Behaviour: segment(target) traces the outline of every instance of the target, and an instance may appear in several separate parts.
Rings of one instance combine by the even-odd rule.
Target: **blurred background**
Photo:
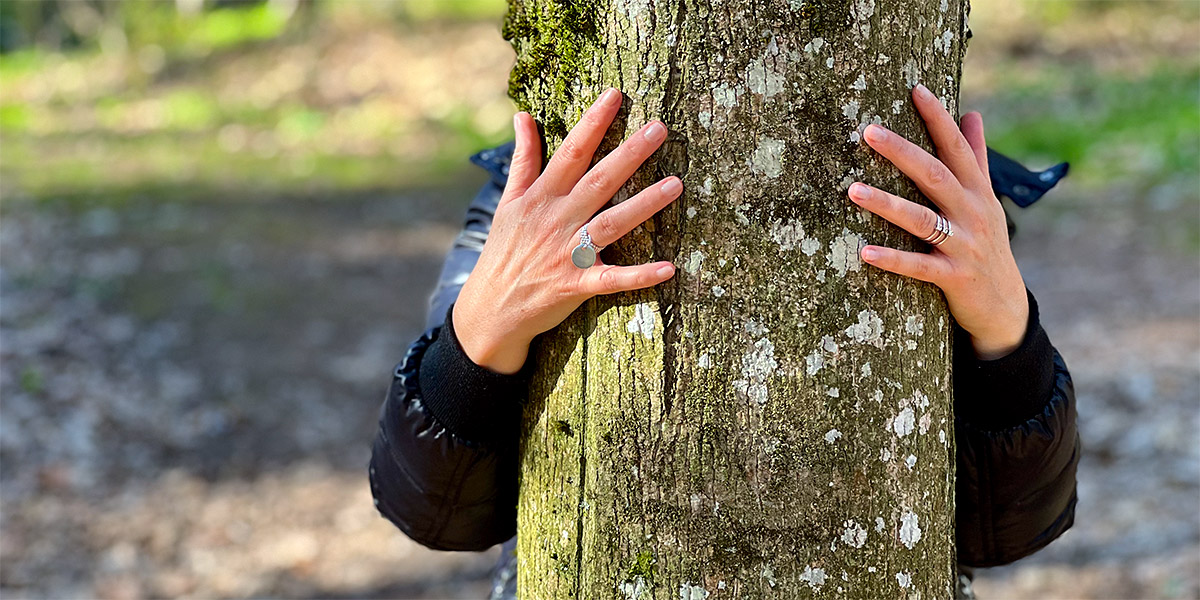
[[[422,327],[425,302],[467,203],[486,175],[465,160],[471,152],[507,140],[513,108],[505,93],[513,52],[498,34],[504,0],[354,1],[0,1],[0,595],[6,598],[293,597],[483,598],[495,554],[438,554],[422,549],[375,515],[364,469],[390,369]],[[1200,1],[1018,1],[976,3],[963,86],[964,109],[984,112],[990,144],[1038,169],[1067,159],[1072,174],[1039,204],[1013,213],[1020,229],[1013,245],[1028,284],[1040,301],[1045,327],[1075,374],[1084,447],[1076,526],[1046,550],[1011,567],[981,571],[977,585],[981,598],[1200,598],[1200,36]]]

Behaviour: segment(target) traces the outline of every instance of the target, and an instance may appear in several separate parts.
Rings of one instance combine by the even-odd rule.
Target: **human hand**
[[[1008,355],[1022,343],[1030,312],[1024,284],[1010,248],[1004,212],[991,187],[981,115],[972,112],[962,117],[960,130],[953,118],[929,90],[920,84],[913,88],[913,101],[926,124],[938,153],[938,159],[904,138],[878,125],[870,125],[863,134],[868,144],[912,179],[952,225],[953,234],[926,254],[870,245],[861,249],[862,260],[878,268],[936,284],[944,292],[952,316],[969,333],[977,357],[988,361]],[[935,228],[938,219],[934,210],[856,181],[847,191],[852,201],[920,238],[928,238]]]
[[[622,94],[611,87],[587,110],[541,173],[542,151],[538,128],[530,115],[521,111],[514,117],[515,147],[507,184],[496,209],[489,235],[476,265],[463,286],[452,312],[454,330],[468,357],[477,364],[496,372],[512,374],[522,369],[533,337],[556,326],[591,296],[650,287],[668,279],[675,273],[672,263],[663,261],[633,266],[604,265],[598,256],[594,266],[582,270],[572,263],[571,252],[580,242],[584,224],[597,248],[611,244],[677,198],[683,189],[679,177],[669,177],[593,217],[667,137],[667,129],[659,120],[648,123],[589,170],[590,162],[621,104]]]

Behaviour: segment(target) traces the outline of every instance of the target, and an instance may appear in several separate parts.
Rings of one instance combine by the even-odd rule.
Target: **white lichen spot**
[[[858,143],[861,139],[862,135],[857,129],[850,132],[847,139],[848,143]]]
[[[826,390],[826,395],[830,397],[836,398],[840,397],[840,390],[835,387],[831,387]]]
[[[913,432],[915,422],[915,415],[911,407],[906,407],[892,420],[892,430],[900,437],[905,437]]]
[[[924,321],[922,316],[918,315],[914,316],[907,316],[905,324],[905,331],[908,333],[919,337],[923,335],[924,331]]]
[[[926,394],[919,390],[914,390],[913,403],[916,404],[919,408],[923,409],[928,407],[930,403],[929,397]]]
[[[917,457],[910,454],[905,460],[905,465],[910,472],[915,466],[917,462]]]
[[[768,398],[767,380],[779,365],[774,356],[774,346],[770,340],[764,337],[756,342],[743,356],[742,365],[742,378],[733,382],[734,389],[750,400],[760,404],[765,404]]]
[[[858,312],[858,322],[849,326],[845,331],[846,336],[859,343],[874,345],[879,348],[883,348],[883,321],[876,312],[870,309],[866,309]]]
[[[939,430],[938,436],[939,440],[940,443],[945,444],[947,438],[946,434],[944,430]]]
[[[702,586],[683,582],[680,587],[679,596],[680,600],[705,600],[709,594]]]
[[[648,339],[652,338],[655,326],[655,314],[653,309],[648,304],[640,303],[635,306],[633,318],[627,324],[627,331],[631,333],[641,333],[644,337]]]
[[[706,177],[704,181],[700,190],[701,195],[710,196],[713,194],[713,188],[714,182],[712,177]]]
[[[700,250],[695,250],[687,258],[683,266],[684,270],[690,275],[695,275],[700,269],[705,258],[704,254]]]
[[[627,581],[623,582],[618,585],[618,591],[624,596],[625,600],[639,600],[649,589],[643,577],[638,576],[632,581]]]
[[[818,239],[809,237],[811,238],[805,238],[801,243],[801,250],[805,255],[812,256],[820,249],[821,245]]]
[[[786,86],[786,76],[777,69],[779,51],[776,41],[772,38],[765,52],[758,57],[750,61],[746,71],[746,79],[748,87],[753,93],[760,94],[766,99],[783,92]]]
[[[826,59],[826,67],[832,69],[834,65],[834,59],[832,56]]]
[[[872,566],[870,567],[868,567],[867,572],[869,573],[873,573],[877,572],[877,571],[876,567]]]
[[[885,54],[881,53],[877,55],[875,63],[878,65],[882,65],[886,64],[890,61],[890,57]]]
[[[848,520],[843,523],[844,529],[841,539],[845,544],[855,548],[861,548],[865,544],[868,534],[867,530],[853,520]]]
[[[804,572],[799,577],[800,580],[807,582],[811,589],[819,589],[825,582],[827,577],[824,569],[820,568],[813,569],[811,566],[806,565]]]
[[[815,37],[803,47],[804,52],[810,54],[815,53],[819,53],[821,49],[825,44],[825,40],[820,37]]]
[[[718,581],[718,586],[717,586],[719,590],[722,590],[726,589],[726,583],[723,579]]]
[[[702,111],[698,113],[697,117],[700,124],[703,128],[707,129],[711,128],[712,122],[712,113],[709,111]]]
[[[867,85],[865,79],[865,74],[860,73],[855,81],[850,88],[861,91],[866,89]]]
[[[824,436],[825,441],[830,444],[834,443],[838,439],[842,437],[842,433],[835,428],[828,431]]]
[[[933,47],[947,55],[952,47],[953,33],[951,30],[947,29],[942,35],[934,37],[933,42]]]
[[[824,351],[835,354],[839,351],[839,347],[832,335],[823,335],[821,342],[821,347]]]
[[[906,572],[897,572],[895,576],[900,587],[903,589],[909,588],[911,585],[911,575]]]
[[[911,549],[920,541],[922,533],[919,524],[919,518],[913,511],[906,511],[901,518],[901,524],[899,532],[900,541],[906,548]]]
[[[802,243],[804,236],[804,229],[800,221],[796,220],[790,220],[786,222],[780,219],[771,224],[771,237],[778,244],[782,250],[787,251],[793,250]]]
[[[885,520],[881,517],[876,517],[875,522],[875,529],[877,532],[881,532],[885,529],[886,525]]]
[[[718,298],[722,297],[726,292],[724,288],[718,285],[714,285],[711,290],[713,295]]]
[[[886,463],[891,460],[892,456],[891,450],[887,448],[884,448],[880,450],[879,460]]]
[[[869,362],[865,362],[860,368],[860,373],[863,378],[870,377],[872,373],[871,366]]]
[[[810,376],[814,375],[822,369],[825,365],[824,357],[817,351],[814,351],[805,358],[806,362],[806,374]]]
[[[749,165],[752,171],[770,178],[777,178],[783,173],[783,155],[785,147],[783,141],[769,137],[763,137],[749,160]]]
[[[853,121],[857,120],[858,115],[860,108],[859,102],[855,100],[849,100],[846,104],[842,105],[841,109],[844,116]]]
[[[899,114],[902,110],[903,105],[903,101],[899,100],[895,100],[892,105],[892,114]]]
[[[769,329],[754,319],[749,319],[742,325],[745,331],[754,336],[759,336],[769,331]]]
[[[944,13],[948,10],[949,6],[948,4],[948,0],[941,0],[939,6],[939,10]]]
[[[859,271],[861,267],[861,261],[859,254],[861,240],[860,236],[843,227],[842,234],[834,239],[827,254],[827,259],[830,265],[840,277],[844,277],[848,271]]]
[[[769,565],[765,565],[762,571],[762,576],[767,582],[770,587],[775,587],[776,583],[772,566],[768,564]]]
[[[711,358],[708,352],[704,352],[698,359],[697,363],[699,367],[703,369],[707,369],[711,367]]]
[[[677,43],[678,40],[676,32],[671,32],[666,35],[664,41],[668,47],[674,47]]]
[[[877,388],[872,395],[872,399],[877,403],[881,403],[883,398],[883,392]]]
[[[929,413],[924,413],[920,418],[918,424],[918,428],[919,434],[923,435],[927,433],[930,427],[931,423],[931,417]]]
[[[911,339],[909,340],[905,340],[905,349],[909,351],[913,351],[917,349],[918,345],[916,341]]]
[[[913,88],[920,80],[919,74],[919,69],[914,59],[909,59],[901,69],[901,75],[905,82],[905,85],[909,88]]]
[[[726,108],[731,108],[738,104],[738,87],[732,87],[726,83],[717,83],[712,85],[711,92],[714,103],[719,106]]]

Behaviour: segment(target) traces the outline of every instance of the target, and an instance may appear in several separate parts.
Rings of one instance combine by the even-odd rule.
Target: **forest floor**
[[[496,552],[456,554],[421,549],[376,515],[366,484],[365,464],[389,370],[423,325],[424,303],[481,172],[452,166],[472,148],[503,139],[508,116],[503,93],[512,53],[491,22],[452,22],[397,32],[364,24],[344,25],[305,41],[265,44],[156,77],[133,97],[105,104],[89,89],[119,88],[124,63],[61,57],[3,80],[0,227],[0,596],[5,598],[282,597],[311,598],[482,598]],[[1039,204],[1016,212],[1015,253],[1043,314],[1044,325],[1075,376],[1083,446],[1076,525],[1047,549],[1012,566],[979,572],[980,598],[1200,598],[1200,307],[1200,125],[1196,108],[1200,69],[1200,6],[1181,2],[1173,13],[1139,2],[1053,13],[1047,9],[978,7],[964,85],[964,108],[984,111],[993,145],[1036,166],[1072,159],[1073,174]],[[381,134],[361,124],[398,115],[407,125]],[[207,102],[241,92],[259,112]],[[286,74],[301,72],[343,74],[297,86]],[[85,73],[96,81],[72,91],[66,73]],[[307,98],[300,109],[281,100],[294,92]],[[411,78],[386,79],[390,69],[406,69]],[[350,64],[376,65],[353,76]]]

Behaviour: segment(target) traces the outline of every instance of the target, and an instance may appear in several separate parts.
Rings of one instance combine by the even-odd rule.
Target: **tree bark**
[[[523,598],[723,599],[780,597],[951,598],[954,573],[954,456],[951,403],[949,314],[937,288],[860,264],[858,249],[868,242],[913,250],[924,246],[913,237],[854,206],[845,195],[851,181],[865,181],[912,199],[922,198],[911,183],[859,140],[866,124],[881,123],[930,149],[927,134],[910,101],[909,89],[920,81],[956,108],[968,8],[966,0],[682,0],[513,0],[504,31],[518,53],[509,91],[543,125],[551,151],[604,87],[613,85],[628,95],[600,156],[651,118],[662,119],[672,132],[665,145],[613,201],[617,203],[663,175],[682,175],[686,194],[660,215],[602,253],[605,261],[621,265],[667,258],[680,266],[674,279],[647,291],[594,298],[534,346],[537,368],[526,409],[520,464],[518,588]]]

